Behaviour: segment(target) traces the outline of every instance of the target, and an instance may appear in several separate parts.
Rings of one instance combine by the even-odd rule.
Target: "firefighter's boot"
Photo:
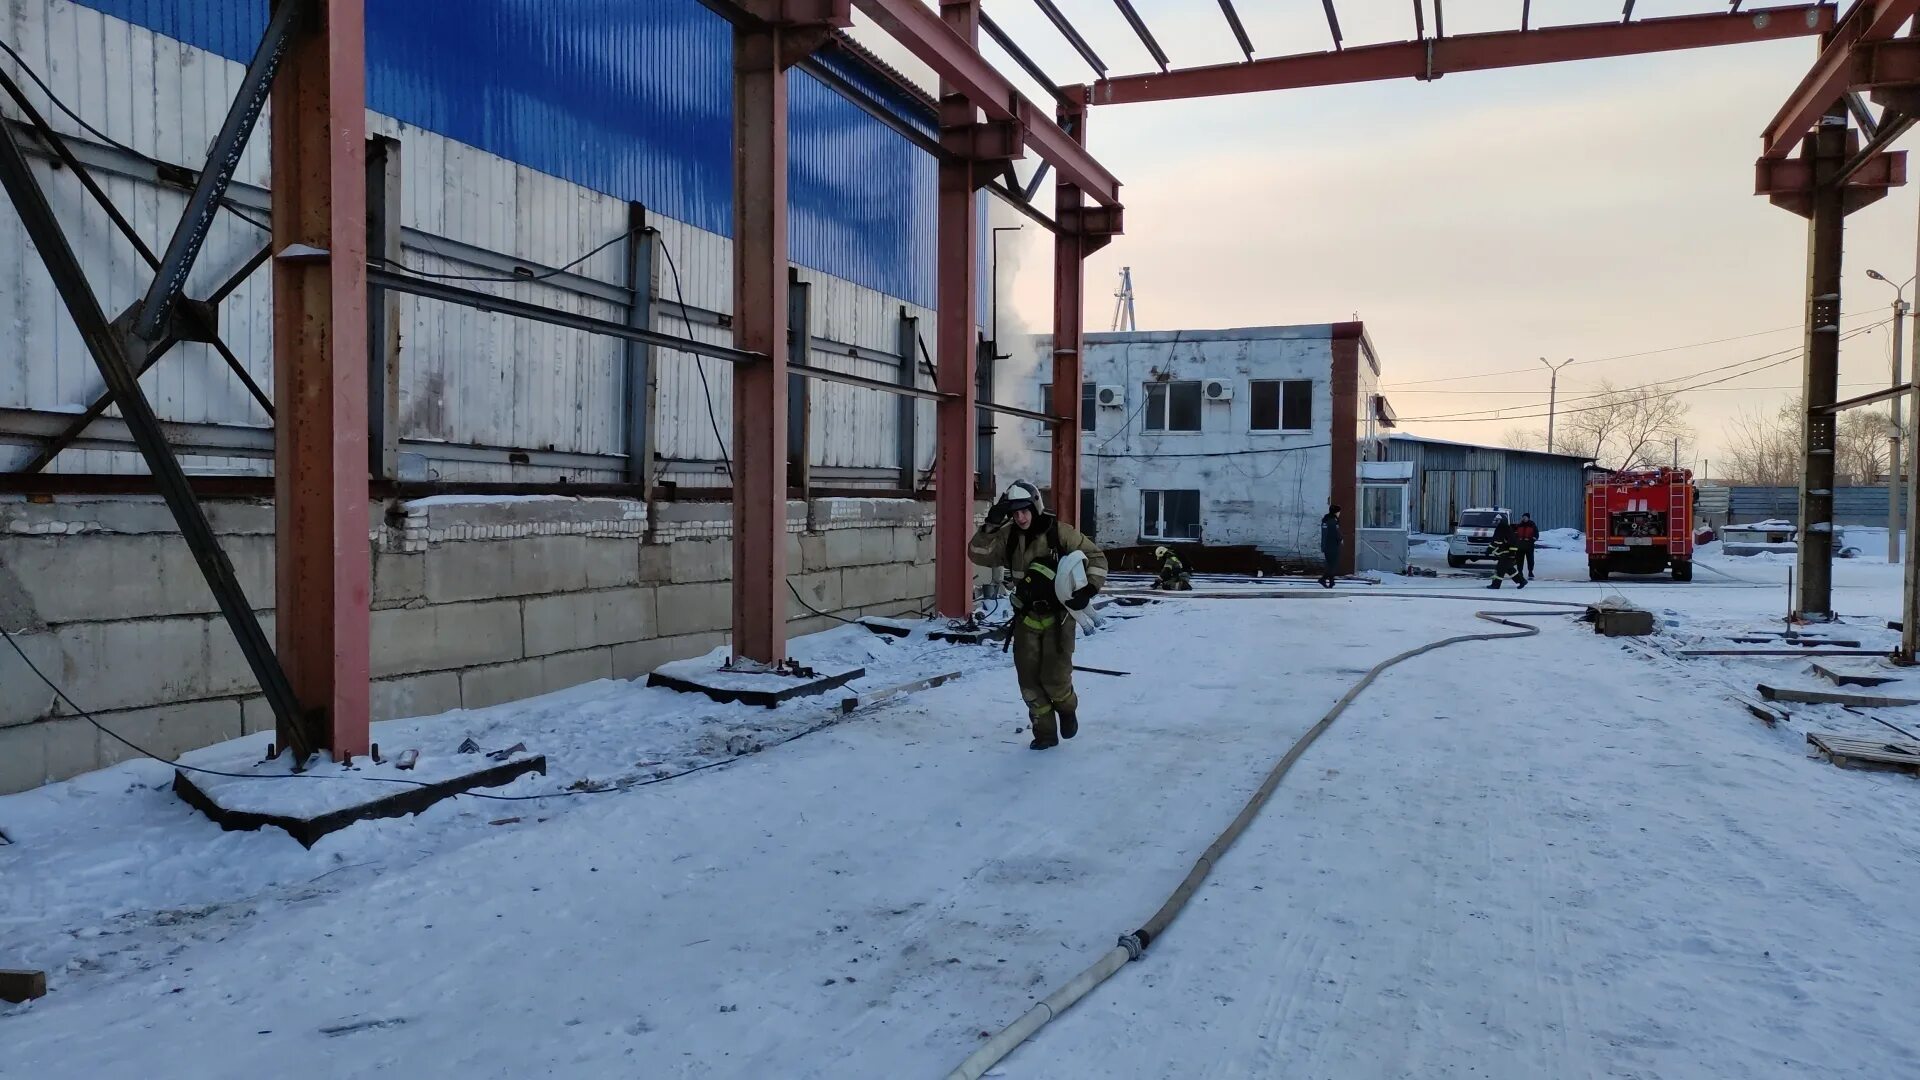
[[[1071,739],[1077,735],[1079,728],[1075,709],[1066,707],[1057,707],[1056,712],[1058,723],[1059,733],[1062,738]]]
[[[1499,577],[1495,577],[1491,582],[1487,588],[1491,590],[1497,590],[1501,588],[1501,580]]]
[[[1527,580],[1524,576],[1516,577],[1516,589],[1524,589],[1527,584]]]
[[[1029,749],[1042,750],[1058,746],[1059,740],[1055,714],[1051,711],[1043,715],[1032,717],[1031,726],[1034,736],[1029,745]]]

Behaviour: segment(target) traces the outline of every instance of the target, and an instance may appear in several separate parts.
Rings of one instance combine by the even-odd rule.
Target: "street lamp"
[[[1555,415],[1557,402],[1557,379],[1559,370],[1573,362],[1572,357],[1557,365],[1549,362],[1542,356],[1541,361],[1551,372],[1549,412],[1549,424],[1547,436],[1547,452],[1553,452],[1554,444]]]
[[[1889,433],[1890,455],[1888,469],[1888,563],[1892,564],[1900,560],[1900,514],[1902,422],[1902,412],[1900,400],[1896,396],[1891,402],[1891,427]],[[1915,280],[1911,277],[1904,283],[1897,285],[1876,270],[1868,269],[1868,278],[1888,284],[1896,289],[1896,297],[1893,303],[1893,338],[1890,364],[1891,370],[1891,387],[1898,388],[1902,381],[1902,337],[1905,317],[1912,309],[1904,297],[1904,289]]]

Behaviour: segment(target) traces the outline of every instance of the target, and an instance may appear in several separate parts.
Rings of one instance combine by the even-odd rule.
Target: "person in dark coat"
[[[1321,520],[1321,544],[1325,569],[1319,581],[1324,588],[1334,589],[1340,561],[1340,556],[1343,541],[1340,522],[1341,507],[1333,504]]]
[[[1529,576],[1536,576],[1535,563],[1535,548],[1540,536],[1540,531],[1537,525],[1531,518],[1530,513],[1523,512],[1522,519],[1513,529],[1514,538],[1519,544],[1521,558],[1525,574]]]

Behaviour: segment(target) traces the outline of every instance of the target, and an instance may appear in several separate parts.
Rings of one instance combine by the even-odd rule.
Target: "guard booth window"
[[[1363,486],[1361,528],[1373,530],[1405,530],[1407,526],[1406,519],[1406,484],[1369,484]]]
[[[1144,539],[1165,540],[1199,540],[1201,535],[1200,510],[1200,492],[1196,490],[1151,490],[1142,492],[1142,517],[1141,534]]]
[[[1202,428],[1202,390],[1200,381],[1149,382],[1146,387],[1144,431],[1199,432]]]

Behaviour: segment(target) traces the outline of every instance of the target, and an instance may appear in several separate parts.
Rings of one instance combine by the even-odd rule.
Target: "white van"
[[[1470,508],[1462,510],[1447,543],[1449,566],[1455,568],[1465,567],[1470,561],[1493,559],[1489,546],[1497,523],[1503,519],[1509,522],[1513,520],[1513,513],[1507,508]]]

